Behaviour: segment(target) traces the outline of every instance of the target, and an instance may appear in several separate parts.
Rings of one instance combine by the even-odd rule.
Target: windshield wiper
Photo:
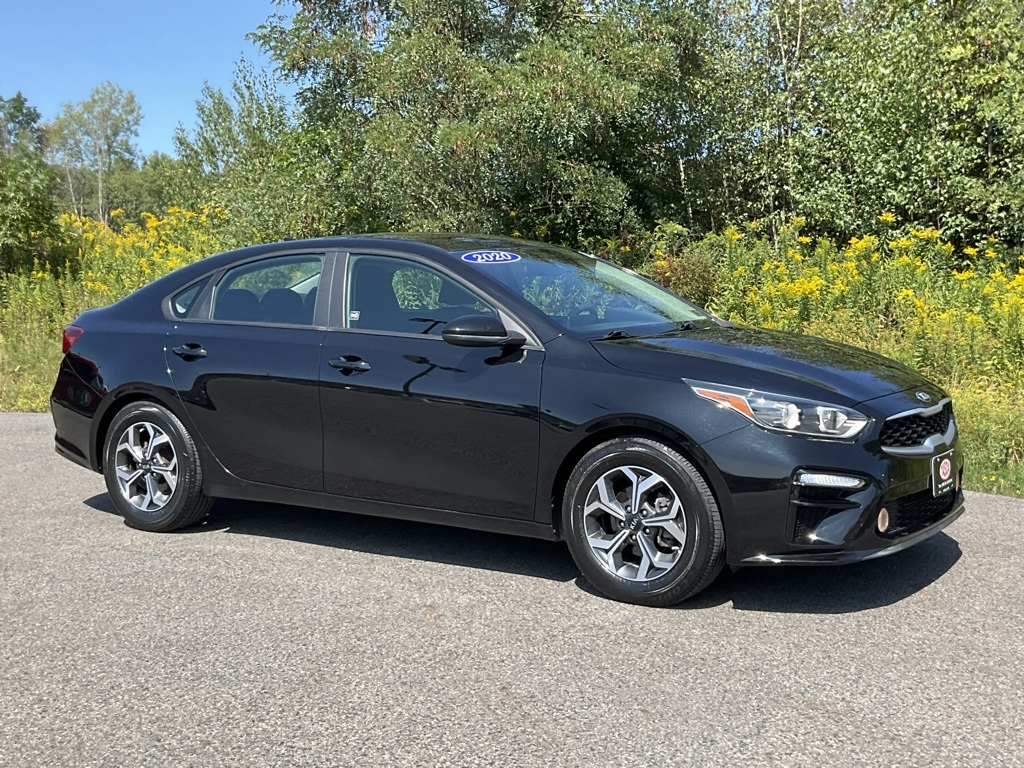
[[[673,329],[655,335],[659,336],[663,336],[672,334],[681,331],[692,331],[701,330],[709,327],[690,320],[686,320],[675,323]]]
[[[617,329],[609,332],[597,340],[610,340],[632,338],[636,335]]]

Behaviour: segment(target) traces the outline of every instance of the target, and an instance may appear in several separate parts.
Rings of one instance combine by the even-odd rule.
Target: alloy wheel
[[[173,495],[178,482],[178,461],[171,439],[161,428],[149,422],[136,422],[128,427],[119,438],[115,453],[115,466],[117,482],[123,496],[135,509],[148,514],[157,513],[165,507]]]
[[[620,466],[607,471],[598,478],[587,494],[583,516],[586,539],[594,556],[604,569],[630,581],[647,582],[664,575],[679,561],[686,541],[687,529],[682,503],[677,493],[663,476],[649,469],[637,466]]]

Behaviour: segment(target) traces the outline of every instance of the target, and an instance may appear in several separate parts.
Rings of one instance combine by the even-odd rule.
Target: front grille
[[[884,538],[899,538],[917,532],[940,520],[952,511],[958,494],[954,492],[949,492],[938,497],[933,496],[930,488],[920,492],[906,496],[889,505],[890,517],[890,524],[886,533],[880,535]]]
[[[947,402],[940,411],[928,415],[912,414],[888,420],[883,425],[880,436],[881,445],[885,447],[914,447],[922,445],[929,436],[945,434],[953,417],[952,406]]]

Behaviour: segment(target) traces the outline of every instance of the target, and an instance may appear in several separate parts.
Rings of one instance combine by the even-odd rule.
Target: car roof
[[[548,244],[527,239],[480,234],[450,233],[374,233],[369,234],[282,241],[244,248],[233,252],[237,257],[248,251],[254,256],[265,250],[276,250],[282,247],[301,249],[306,247],[315,248],[335,248],[340,249],[371,248],[394,249],[397,242],[405,246],[414,246],[408,249],[414,252],[443,251],[454,256],[476,250],[552,247]]]
[[[552,248],[550,244],[519,238],[473,234],[449,233],[377,233],[373,234],[302,239],[292,239],[243,247],[209,256],[191,263],[178,272],[189,280],[212,269],[218,269],[241,260],[283,250],[300,251],[307,249],[335,249],[349,251],[364,249],[371,250],[401,250],[422,256],[437,258],[446,256],[459,257],[463,254],[477,250],[518,250],[525,251],[537,248]]]

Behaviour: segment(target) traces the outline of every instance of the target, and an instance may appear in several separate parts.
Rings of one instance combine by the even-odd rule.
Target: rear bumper
[[[61,456],[90,470],[95,470],[88,459],[80,453],[75,446],[62,440],[58,432],[54,434],[54,443],[55,451]]]
[[[56,452],[66,458],[92,470],[98,470],[91,451],[92,417],[83,414],[55,398],[51,398],[50,406],[55,428],[54,440]]]
[[[66,360],[62,365],[50,401],[50,408],[55,428],[54,443],[58,454],[87,468],[98,471],[98,457],[93,455],[93,426],[95,409],[100,400],[99,396],[81,380]]]

